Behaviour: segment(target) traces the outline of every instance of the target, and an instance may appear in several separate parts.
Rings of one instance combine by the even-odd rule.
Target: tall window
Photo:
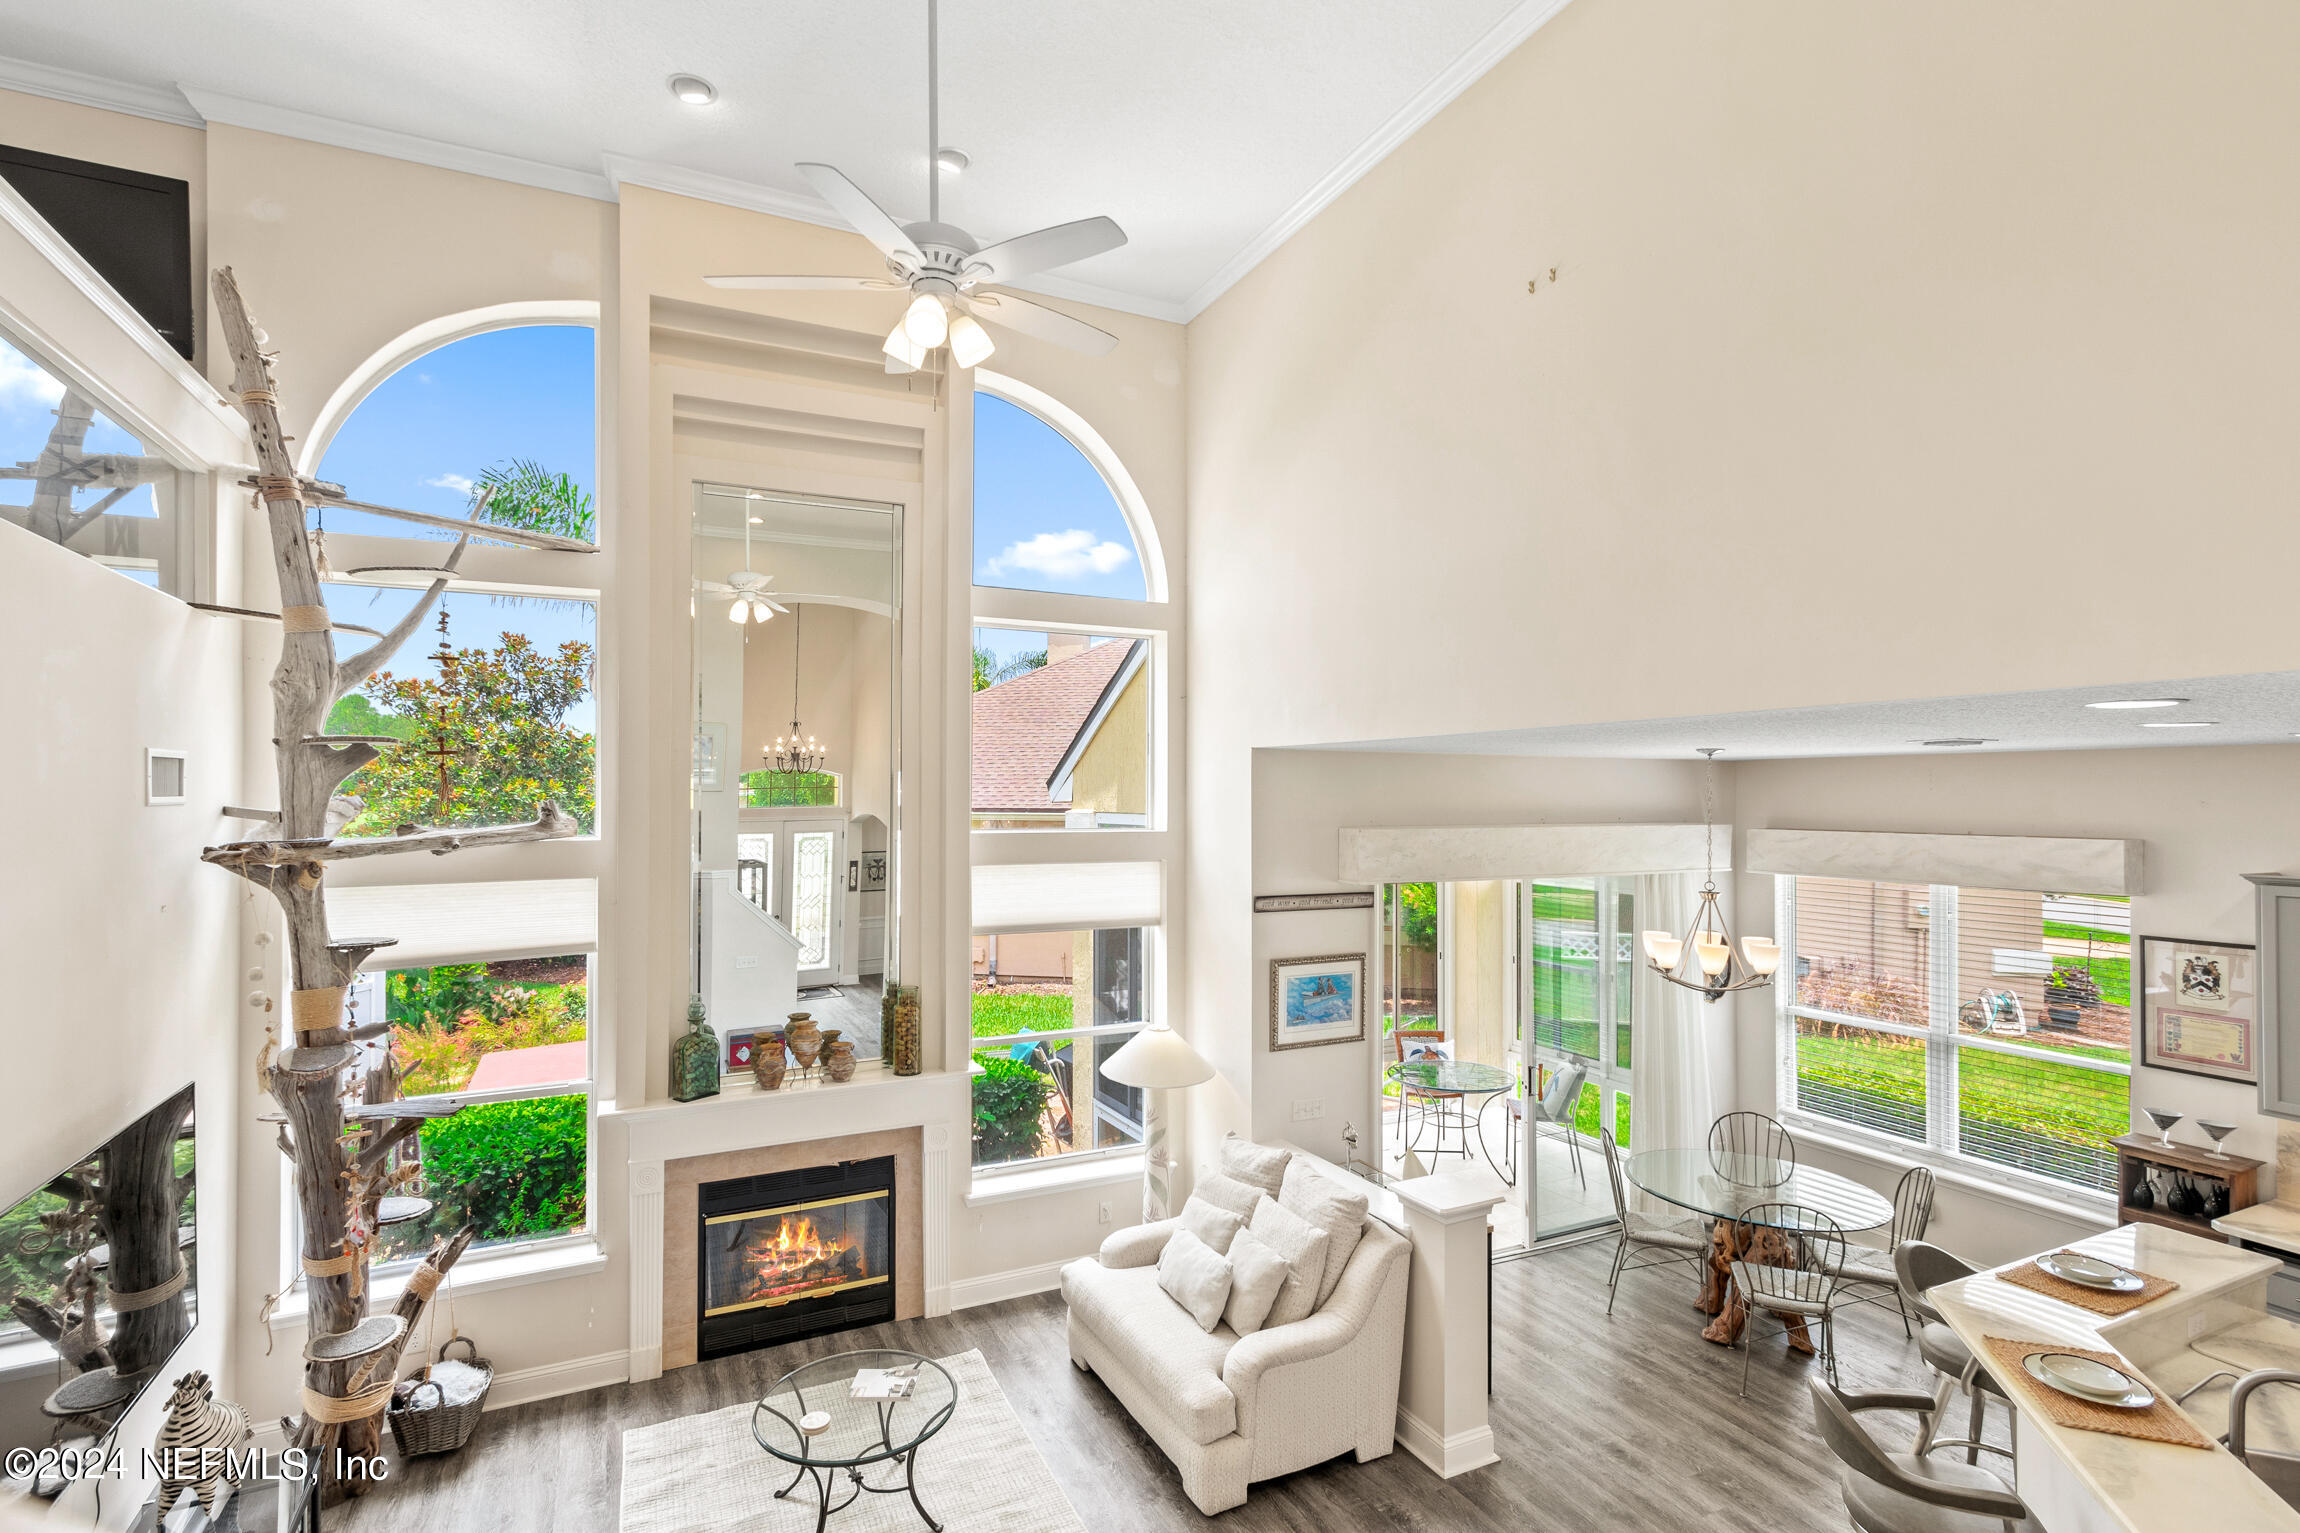
[[[424,1125],[412,1149],[433,1214],[379,1231],[379,1258],[414,1257],[437,1231],[472,1221],[484,1246],[561,1240],[588,1230],[595,1060],[590,1025],[597,903],[593,879],[568,876],[567,847],[530,844],[499,849],[483,863],[450,857],[437,867],[443,880],[392,884],[390,859],[355,862],[329,898],[334,929],[394,936],[352,988],[362,1021],[388,1020],[390,1033],[362,1047],[389,1055],[406,1097],[456,1100],[462,1110]],[[436,611],[385,667],[335,704],[328,732],[372,737],[381,755],[342,785],[337,806],[344,836],[391,835],[399,825],[493,825],[530,821],[548,798],[595,834],[599,714],[595,686],[599,631],[592,564],[580,556],[475,539]],[[462,518],[484,498],[484,521],[594,542],[593,334],[587,326],[551,325],[488,331],[449,343],[405,363],[369,393],[332,437],[316,474],[365,501]],[[340,655],[368,641],[350,627],[386,631],[412,607],[455,534],[342,508],[313,512]]]
[[[971,824],[975,830],[1143,829],[1151,823],[1153,679],[1150,673],[1150,639],[982,625],[973,633]]]
[[[1983,1166],[2098,1193],[2114,1191],[2114,1137],[2129,1129],[2132,972],[2128,899],[1800,877],[1778,880],[1779,929],[1795,959],[1793,985],[1780,985],[1784,1101],[1806,1117]]]
[[[1146,584],[1141,555],[1116,498],[1101,471],[1068,438],[1030,411],[990,393],[975,394],[974,583],[981,586],[1145,600]]]
[[[1146,953],[1156,933],[1137,927],[977,935],[973,940],[974,1161],[980,1167],[1131,1149],[1143,1141],[1143,1105],[1141,1089],[1110,1081],[1101,1071],[1108,1058],[1148,1021],[1151,989]]]

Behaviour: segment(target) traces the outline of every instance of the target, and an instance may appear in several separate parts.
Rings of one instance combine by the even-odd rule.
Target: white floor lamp
[[[1145,1223],[1163,1219],[1169,1215],[1170,1166],[1167,1157],[1166,1092],[1211,1080],[1216,1071],[1193,1047],[1160,1020],[1140,1031],[1102,1065],[1102,1075],[1117,1083],[1142,1088],[1148,1092],[1145,1111],[1145,1169],[1143,1216]]]

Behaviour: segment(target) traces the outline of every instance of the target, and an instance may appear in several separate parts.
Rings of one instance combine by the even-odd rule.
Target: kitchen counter
[[[2221,1217],[2211,1222],[2214,1230],[2240,1239],[2300,1256],[2300,1209],[2277,1202],[2259,1204]]]
[[[2300,1329],[2266,1315],[2267,1279],[2280,1265],[2275,1259],[2170,1228],[2136,1223],[2071,1243],[2073,1248],[2180,1284],[2173,1292],[2117,1317],[2104,1317],[1984,1273],[1933,1289],[1927,1298],[1966,1344],[1985,1358],[1984,1336],[2053,1342],[2115,1352],[2167,1399],[2228,1365],[2212,1354],[2278,1356],[2286,1345],[2300,1358]],[[2020,1404],[2024,1389],[2043,1389],[2025,1377],[2005,1383],[2019,1413],[2014,1438],[2019,1492],[2046,1533],[2190,1533],[2208,1507],[2213,1533],[2300,1532],[2300,1515],[2223,1448],[2199,1449],[2065,1427]],[[2187,1412],[2208,1435],[2225,1426],[2225,1386],[2215,1385],[2200,1393]]]

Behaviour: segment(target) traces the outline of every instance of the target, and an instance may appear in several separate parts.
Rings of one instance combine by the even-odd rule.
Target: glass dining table
[[[1729,1301],[1731,1263],[1741,1255],[1747,1229],[1756,1226],[1782,1231],[1817,1226],[1811,1215],[1821,1214],[1848,1235],[1890,1224],[1893,1205],[1879,1193],[1842,1175],[1791,1161],[1689,1148],[1640,1151],[1628,1156],[1623,1169],[1628,1181],[1651,1196],[1710,1219],[1712,1232],[1699,1301],[1702,1311],[1716,1317],[1702,1332],[1705,1338],[1728,1346],[1739,1337],[1744,1318],[1742,1305]],[[1811,1350],[1799,1326],[1792,1328],[1792,1343]],[[1754,1220],[1749,1216],[1760,1209],[1769,1210]]]

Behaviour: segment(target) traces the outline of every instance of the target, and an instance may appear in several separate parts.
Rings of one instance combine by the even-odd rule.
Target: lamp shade
[[[1216,1071],[1195,1049],[1163,1022],[1156,1022],[1134,1036],[1101,1066],[1103,1075],[1121,1084],[1153,1089],[1168,1089],[1192,1086],[1210,1080]]]

